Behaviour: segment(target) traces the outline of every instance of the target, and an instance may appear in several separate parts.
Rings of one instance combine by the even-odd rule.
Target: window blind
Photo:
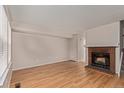
[[[7,67],[7,50],[8,52],[7,47],[7,19],[3,6],[0,6],[0,80],[1,80],[4,73]]]

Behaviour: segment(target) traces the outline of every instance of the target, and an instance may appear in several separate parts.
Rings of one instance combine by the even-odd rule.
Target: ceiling
[[[75,34],[79,32],[82,32],[95,27],[106,24],[121,20],[123,20],[124,18],[124,6],[114,5],[104,6],[106,5],[81,5],[65,5],[50,6],[40,5],[41,6],[32,5],[28,6],[30,5],[25,6],[19,5],[10,5],[12,6],[7,6],[10,14],[9,14],[11,19],[12,27],[15,28],[20,27],[29,29],[30,28],[38,28],[39,33],[40,32],[57,33],[61,33],[59,34],[65,33],[62,35],[69,34]]]

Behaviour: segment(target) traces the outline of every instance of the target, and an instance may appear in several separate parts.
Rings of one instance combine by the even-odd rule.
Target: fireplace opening
[[[90,65],[95,66],[101,68],[110,70],[110,53],[100,52],[92,52],[92,64]]]

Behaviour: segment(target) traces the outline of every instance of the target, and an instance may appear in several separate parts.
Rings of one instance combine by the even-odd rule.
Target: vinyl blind
[[[7,19],[3,6],[0,6],[0,80],[5,71],[7,67],[7,54],[8,50],[7,45]]]

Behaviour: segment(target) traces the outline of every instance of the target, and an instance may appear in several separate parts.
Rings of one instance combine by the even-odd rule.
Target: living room
[[[124,15],[123,11],[124,7],[123,5],[115,5],[111,6],[107,5],[101,6],[90,5],[92,6],[85,5],[77,6],[79,5],[71,6],[67,5],[60,6],[48,5],[44,6],[40,5],[6,5],[2,6],[1,4],[0,9],[0,26],[1,24],[0,47],[1,58],[0,69],[0,86],[5,88],[9,87],[14,88],[18,87],[23,88],[88,88],[116,88],[124,88],[123,57],[123,50],[124,46],[123,37],[123,31],[124,26],[123,23]]]

